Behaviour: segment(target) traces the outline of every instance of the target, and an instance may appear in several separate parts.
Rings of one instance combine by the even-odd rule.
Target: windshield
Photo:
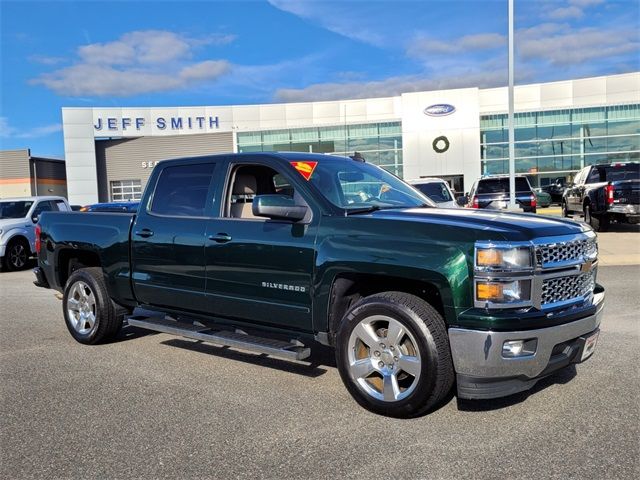
[[[432,183],[417,184],[413,186],[426,195],[432,200],[437,203],[440,203],[453,201],[449,190],[444,182],[430,182]]]
[[[33,201],[4,201],[0,203],[0,219],[15,219],[22,218],[26,217],[29,210],[33,204]]]
[[[345,158],[327,156],[316,164],[309,177],[309,181],[332,203],[337,206],[348,210],[396,208],[405,208],[428,206],[435,206],[430,200],[418,191],[398,178],[381,168],[374,165]]]

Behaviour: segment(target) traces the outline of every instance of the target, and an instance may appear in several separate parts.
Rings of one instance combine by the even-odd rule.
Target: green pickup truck
[[[37,227],[38,264],[35,285],[63,292],[63,315],[69,331],[77,341],[87,344],[109,341],[126,324],[291,360],[306,359],[318,343],[334,347],[338,369],[345,386],[358,403],[374,412],[395,417],[414,417],[439,407],[455,385],[459,399],[484,399],[505,396],[531,388],[536,381],[561,368],[586,360],[595,349],[604,302],[604,290],[597,282],[597,235],[585,224],[537,216],[468,209],[440,209],[416,189],[362,158],[296,153],[250,153],[162,161],[155,167],[136,214],[108,213],[44,213]]]

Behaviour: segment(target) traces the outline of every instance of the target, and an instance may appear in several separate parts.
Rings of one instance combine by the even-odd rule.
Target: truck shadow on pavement
[[[236,350],[226,346],[219,346],[195,340],[176,338],[161,342],[161,344],[173,347],[190,350],[196,352],[259,366],[274,369],[307,377],[315,378],[325,374],[327,370],[321,366],[335,367],[335,362],[332,355],[315,345],[312,345],[312,352],[310,358],[298,362],[283,360],[271,357],[264,354],[258,354]]]
[[[566,384],[576,377],[577,373],[575,365],[570,365],[538,381],[530,390],[511,395],[507,397],[483,400],[475,400],[457,399],[457,406],[459,411],[488,411],[497,410],[510,407],[523,402],[530,396],[535,394],[553,385]]]

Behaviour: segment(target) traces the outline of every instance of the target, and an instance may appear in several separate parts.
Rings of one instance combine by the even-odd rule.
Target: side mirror
[[[39,215],[35,215],[31,217],[33,223],[36,224],[39,220]]]
[[[284,195],[273,194],[267,195],[259,195],[254,198],[252,204],[252,209],[253,215],[260,217],[266,217],[275,220],[285,220],[297,222],[305,218],[309,207],[297,205],[292,197]]]

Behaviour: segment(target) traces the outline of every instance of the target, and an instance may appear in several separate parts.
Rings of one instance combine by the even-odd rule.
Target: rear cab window
[[[627,164],[613,164],[599,167],[593,170],[598,172],[598,178],[597,182],[608,182],[630,180],[640,180],[640,163],[629,163]]]
[[[478,194],[506,193],[510,192],[509,183],[509,178],[505,177],[503,178],[490,178],[481,180],[478,185]],[[515,180],[516,192],[531,192],[532,190],[527,179],[523,177],[516,177]]]
[[[445,183],[441,182],[430,182],[432,183],[415,184],[414,187],[426,195],[432,200],[436,202],[445,202],[454,201]]]

